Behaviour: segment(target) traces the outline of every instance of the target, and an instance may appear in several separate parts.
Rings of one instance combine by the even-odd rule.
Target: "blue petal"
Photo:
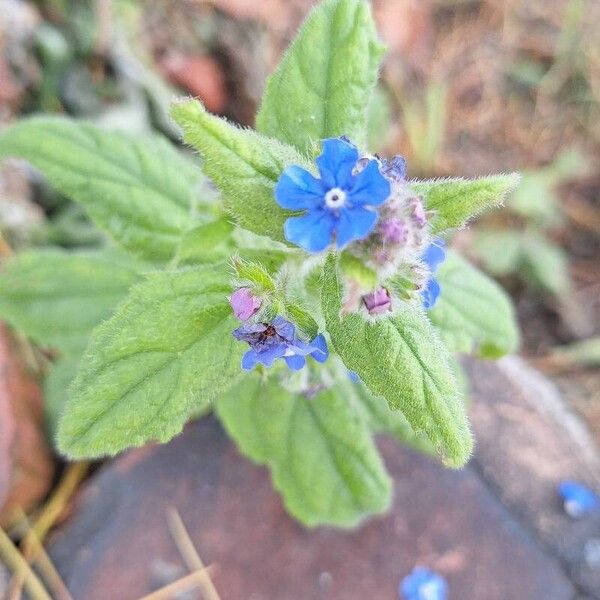
[[[429,245],[423,257],[424,262],[429,266],[431,272],[435,272],[441,263],[445,260],[446,256],[444,248],[444,241],[440,239],[437,239]]]
[[[324,363],[329,356],[329,352],[327,344],[325,338],[321,333],[312,340],[311,345],[315,350],[311,352],[311,356],[319,363]]]
[[[291,217],[286,220],[284,227],[284,233],[287,240],[300,246],[310,252],[318,252],[324,250],[331,242],[335,218],[329,211],[317,210],[307,212],[305,215],[297,217]]]
[[[261,363],[270,368],[275,360],[284,356],[286,351],[286,344],[282,342],[275,342],[259,352],[255,352],[256,360]]]
[[[295,371],[300,370],[305,366],[306,361],[304,357],[299,355],[294,355],[292,356],[288,356],[284,357],[285,362],[290,369]]]
[[[385,202],[389,197],[391,193],[391,186],[389,182],[380,172],[377,160],[372,160],[356,177],[353,185],[349,192],[349,198],[353,205],[358,206],[364,205],[373,206],[378,206]]]
[[[560,483],[558,490],[563,500],[566,511],[573,517],[578,517],[600,510],[600,497],[591,489],[575,481],[564,481]]]
[[[322,179],[328,189],[336,187],[347,189],[351,186],[354,178],[352,172],[358,160],[359,156],[358,152],[355,146],[348,142],[338,138],[331,138],[323,141],[322,149],[322,153],[316,160]]]
[[[342,210],[339,219],[335,224],[336,244],[338,248],[342,248],[351,241],[361,239],[367,236],[374,227],[378,217],[377,213],[359,206],[359,207]]]
[[[356,372],[352,371],[348,371],[348,373],[347,374],[349,379],[354,383],[358,383],[361,381],[359,376]]]
[[[254,350],[250,349],[243,356],[241,365],[243,370],[249,371],[253,369],[257,362],[256,358],[256,354]]]
[[[290,341],[294,339],[295,333],[295,326],[284,318],[280,316],[276,316],[271,323],[271,324],[275,329],[278,334],[283,338]]]
[[[425,309],[433,308],[440,294],[441,290],[440,286],[436,279],[432,277],[429,281],[426,287],[422,292],[423,305]]]
[[[304,169],[298,166],[290,166],[283,171],[279,179],[275,189],[275,196],[278,204],[285,209],[295,210],[299,210],[315,208],[323,203],[324,195],[326,191],[323,187],[322,182]]]
[[[400,595],[403,600],[425,600],[446,600],[448,593],[448,586],[446,581],[442,576],[435,572],[424,567],[417,566],[413,569],[412,573],[404,578],[400,585]]]

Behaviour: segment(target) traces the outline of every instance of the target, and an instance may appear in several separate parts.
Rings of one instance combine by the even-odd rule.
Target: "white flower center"
[[[347,195],[345,191],[339,188],[333,188],[325,194],[325,204],[327,208],[332,209],[338,209],[343,207],[346,203]]]

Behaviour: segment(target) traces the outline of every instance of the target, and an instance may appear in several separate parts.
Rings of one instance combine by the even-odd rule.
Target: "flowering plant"
[[[518,182],[516,174],[467,179],[413,181],[407,178],[404,159],[372,156],[365,147],[368,109],[382,53],[367,1],[325,0],[314,9],[267,85],[254,130],[243,129],[208,113],[197,100],[175,102],[172,113],[187,143],[199,151],[202,170],[162,139],[133,139],[62,118],[36,117],[19,122],[0,135],[0,155],[22,157],[37,167],[56,188],[85,207],[90,217],[111,239],[104,249],[86,252],[32,251],[16,256],[0,275],[0,314],[42,346],[54,348],[59,354],[46,382],[48,403],[60,414],[56,436],[59,450],[73,459],[105,456],[151,441],[167,442],[192,418],[212,409],[240,450],[257,462],[267,465],[288,510],[304,524],[350,526],[390,505],[391,483],[372,437],[384,432],[457,468],[468,460],[472,447],[456,351],[492,359],[515,349],[518,338],[510,302],[493,282],[445,245],[450,234],[475,214],[499,202]],[[218,188],[217,200],[207,190],[205,176]]]

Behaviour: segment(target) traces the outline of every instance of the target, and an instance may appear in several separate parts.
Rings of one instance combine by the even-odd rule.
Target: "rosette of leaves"
[[[195,99],[175,103],[172,114],[187,142],[198,150],[201,161],[195,165],[159,138],[137,140],[64,119],[36,116],[15,124],[0,135],[0,155],[21,157],[40,170],[54,187],[77,202],[118,247],[91,252],[31,251],[7,262],[0,276],[0,315],[41,346],[54,348],[59,356],[47,380],[48,399],[59,414],[56,438],[58,450],[71,459],[106,457],[150,441],[166,442],[178,433],[189,418],[212,409],[245,455],[268,468],[289,512],[306,525],[352,526],[389,506],[393,489],[374,442],[374,434],[386,433],[457,468],[465,464],[472,450],[472,440],[453,353],[469,351],[485,358],[514,351],[518,340],[510,302],[496,285],[453,252],[437,273],[442,292],[435,308],[427,313],[419,302],[407,302],[398,311],[370,320],[362,311],[343,312],[344,295],[352,281],[371,286],[378,275],[342,249],[311,256],[286,242],[283,225],[291,213],[275,203],[274,189],[284,169],[290,165],[311,166],[321,140],[344,135],[363,148],[368,132],[367,116],[382,53],[368,3],[361,0],[327,0],[316,6],[267,84],[255,131],[241,128],[208,113]],[[227,300],[240,281],[269,302],[270,307],[310,337],[324,331],[332,351],[328,360],[293,374],[281,365],[244,374],[239,364],[246,347],[231,336],[238,324]],[[496,175],[473,180],[457,179],[410,182],[433,216],[432,235],[447,236],[474,215],[500,203],[517,181],[516,175]],[[202,197],[202,177],[210,178],[220,193],[214,202]],[[350,370],[361,379],[355,384],[347,377]]]

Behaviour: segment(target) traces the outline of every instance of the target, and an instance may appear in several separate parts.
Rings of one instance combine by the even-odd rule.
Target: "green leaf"
[[[257,129],[266,135],[278,138],[296,147],[302,152],[309,152],[320,139],[346,135],[361,147],[366,142],[367,114],[371,95],[377,81],[379,62],[384,50],[378,39],[369,4],[362,0],[327,0],[317,6],[311,13],[273,75],[269,78],[262,104],[256,119]]]
[[[184,131],[184,141],[197,149],[203,161],[203,170],[221,191],[225,207],[240,226],[259,235],[267,236],[278,241],[285,242],[283,227],[285,220],[294,213],[284,210],[276,203],[274,193],[275,186],[284,168],[292,164],[307,166],[306,160],[292,148],[275,140],[260,135],[252,130],[239,128],[218,117],[209,114],[197,100],[174,103],[172,110],[173,117]]]
[[[389,93],[383,87],[379,86],[375,88],[368,107],[368,125],[367,129],[368,135],[368,147],[371,152],[380,152],[385,149],[393,133],[392,125],[392,104]]]
[[[462,466],[469,458],[472,448],[472,438],[455,377],[450,366],[450,356],[430,322],[422,311],[409,306],[392,317],[369,320],[360,313],[341,314],[343,290],[334,255],[329,255],[323,273],[322,304],[326,324],[334,348],[348,369],[356,372],[372,393],[386,399],[393,410],[400,410],[416,433],[424,432],[447,464],[456,467]]]
[[[0,273],[0,316],[40,345],[55,348],[64,353],[83,351],[93,328],[99,323],[110,316],[115,306],[127,293],[130,286],[141,278],[143,266],[128,257],[113,251],[71,252],[56,250],[38,250],[15,255]]]
[[[561,247],[553,243],[541,235],[530,231],[523,236],[522,251],[522,263],[525,276],[539,286],[558,296],[567,296],[571,289],[571,282],[569,274],[569,268],[568,257]]]
[[[485,269],[493,275],[502,276],[514,273],[519,269],[521,263],[523,234],[519,231],[503,230],[482,229],[474,232],[473,241],[473,249],[476,255],[481,261]]]
[[[347,396],[353,403],[358,411],[367,421],[371,430],[375,433],[382,433],[390,435],[403,444],[426,454],[435,454],[434,448],[425,435],[415,433],[401,411],[391,409],[384,398],[373,395],[363,383],[349,384],[354,386],[353,393]]]
[[[435,215],[432,225],[434,233],[440,233],[446,230],[461,227],[470,219],[478,215],[485,210],[501,205],[506,197],[516,188],[520,180],[520,175],[516,173],[492,175],[475,179],[451,178],[445,179],[418,181],[411,181],[411,186],[414,191],[424,197],[427,209],[435,211]]]
[[[58,425],[69,395],[69,387],[76,375],[79,364],[80,356],[72,355],[68,355],[60,358],[57,362],[53,364],[50,371],[46,377],[43,384],[44,394],[44,407],[46,427],[49,437],[54,440],[58,429]]]
[[[310,399],[299,393],[289,392],[276,383],[263,381],[254,372],[217,401],[216,407],[218,415],[231,437],[235,439],[242,451],[256,462],[267,465],[271,469],[274,486],[282,495],[287,510],[304,524],[310,526],[325,524],[347,527],[356,525],[369,514],[383,512],[388,508],[391,498],[391,482],[371,437],[367,424],[356,414],[346,396],[335,387],[321,392]]]
[[[474,351],[482,358],[497,358],[505,354],[515,352],[518,346],[519,334],[511,301],[501,287],[478,270],[454,251],[448,251],[446,260],[442,263],[436,276],[441,288],[441,294],[434,308],[429,311],[429,318],[438,328],[444,341],[452,351],[470,353]]]
[[[59,428],[58,443],[61,451],[72,458],[95,457],[114,454],[131,446],[139,446],[150,440],[165,442],[179,432],[191,411],[203,407],[232,384],[240,373],[240,360],[245,347],[231,336],[231,332],[238,324],[231,312],[227,297],[230,290],[227,265],[154,273],[144,282],[134,287],[111,319],[96,329],[89,347],[84,356]]]
[[[290,302],[285,302],[285,310],[287,317],[299,327],[308,337],[311,341],[318,334],[319,330],[318,324],[309,312],[302,307]]]
[[[125,248],[150,260],[166,260],[172,257],[183,232],[189,228],[191,212],[202,174],[165,140],[155,137],[134,140],[122,134],[104,131],[89,124],[58,117],[35,117],[17,122],[0,134],[0,158],[11,156],[25,159],[40,171],[57,190],[85,206],[91,218]]]
[[[201,264],[210,262],[221,261],[230,255],[234,247],[231,237],[234,228],[232,224],[227,218],[223,217],[209,222],[200,224],[184,234],[179,247],[176,258],[178,264]]]

